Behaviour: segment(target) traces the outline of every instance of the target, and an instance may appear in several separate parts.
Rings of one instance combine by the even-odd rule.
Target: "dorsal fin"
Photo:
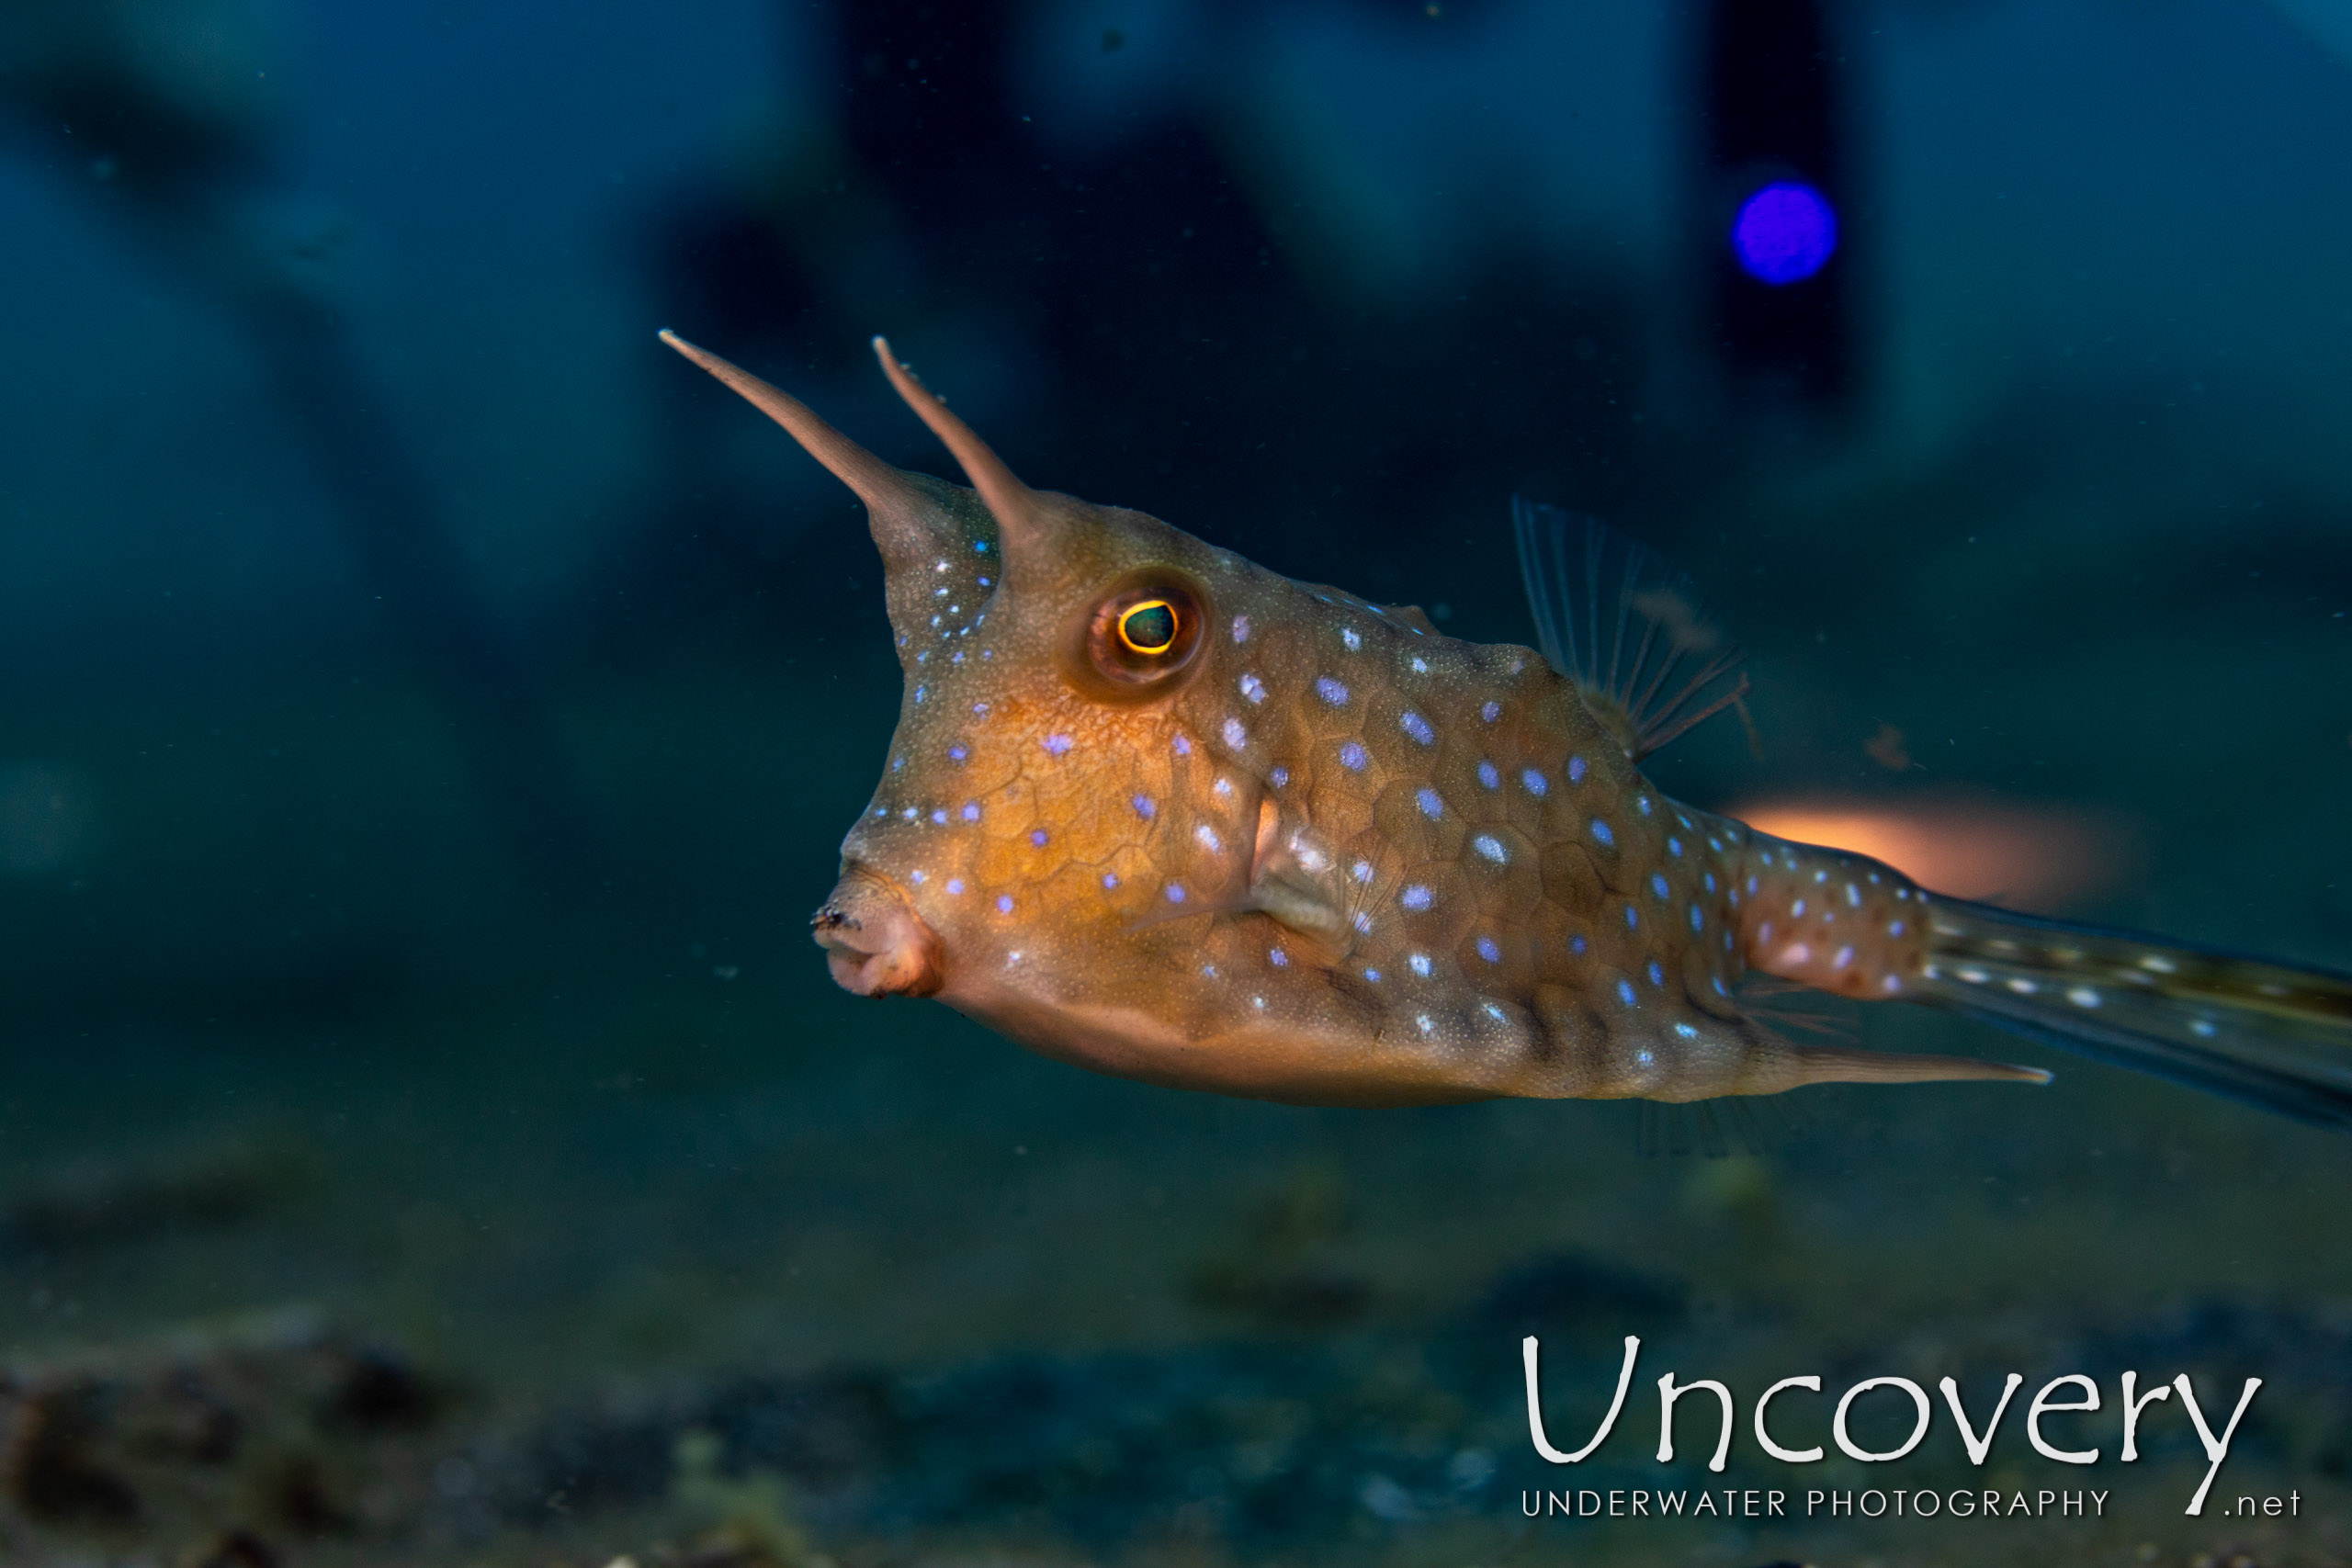
[[[1718,712],[1740,704],[1750,685],[1738,670],[1746,656],[1706,615],[1690,579],[1600,520],[1514,496],[1511,508],[1519,554],[1541,650],[1555,671],[1577,682],[1596,712],[1637,762]]]

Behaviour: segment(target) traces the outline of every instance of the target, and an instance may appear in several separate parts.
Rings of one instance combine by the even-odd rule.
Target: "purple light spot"
[[[935,808],[930,813],[932,822],[935,825],[944,825],[948,818],[944,808]]]
[[[1240,750],[1246,745],[1247,738],[1245,728],[1238,719],[1227,718],[1222,725],[1222,737],[1229,749]]]
[[[1288,771],[1285,767],[1277,766],[1271,771],[1270,781],[1276,789],[1286,787],[1291,778]]]
[[[1498,864],[1507,863],[1508,853],[1504,845],[1493,835],[1480,834],[1474,840],[1474,846],[1480,855]]]
[[[1442,799],[1433,788],[1422,787],[1417,793],[1416,799],[1419,809],[1426,816],[1434,819],[1442,817],[1444,809]]]
[[[1428,909],[1433,902],[1433,896],[1430,889],[1426,886],[1415,884],[1406,886],[1400,895],[1399,903],[1407,909],[1419,911]]]
[[[1738,264],[1750,276],[1770,286],[1781,286],[1807,279],[1819,271],[1834,253],[1838,239],[1836,216],[1825,195],[1808,185],[1778,181],[1754,193],[1740,209],[1730,237]]]
[[[951,747],[947,753],[951,761],[960,763],[967,760],[968,752],[967,748],[959,744]]]
[[[1369,982],[1375,984],[1381,983],[1382,976],[1380,970],[1368,968],[1363,971],[1363,977]]]
[[[965,890],[965,884],[961,878],[952,878],[945,884],[945,890],[952,896],[960,896]]]
[[[1278,947],[1269,951],[1269,961],[1274,967],[1287,967],[1290,962],[1286,953]]]
[[[984,575],[978,578],[978,584],[981,587],[986,588],[991,586],[992,579]],[[988,656],[984,652],[984,657]]]
[[[1499,787],[1500,778],[1499,772],[1490,761],[1482,760],[1477,766],[1477,775],[1482,786],[1489,790],[1494,790]]]
[[[1365,750],[1359,742],[1351,740],[1342,744],[1338,754],[1343,765],[1351,771],[1361,772],[1366,768],[1368,758]]]
[[[979,820],[982,809],[977,801],[966,803],[961,809],[960,816],[967,822]]]
[[[1102,886],[1106,889],[1115,889],[1119,885],[1120,880],[1116,873],[1105,873],[1102,878]]]
[[[1407,710],[1399,716],[1399,727],[1418,743],[1427,746],[1434,743],[1434,731],[1426,720],[1414,711]]]
[[[1253,704],[1262,703],[1264,696],[1264,687],[1260,678],[1253,673],[1245,673],[1238,682],[1238,689],[1243,695]]]
[[[1487,701],[1481,709],[1482,719],[1486,722],[1491,724],[1498,718],[1501,709],[1500,703],[1494,701]]]
[[[1156,818],[1156,804],[1152,798],[1147,795],[1138,795],[1133,797],[1134,807],[1137,814],[1147,820]]]
[[[1247,642],[1250,634],[1250,621],[1249,615],[1236,615],[1232,623],[1231,633],[1233,641],[1238,644]]]
[[[1499,963],[1501,955],[1500,948],[1492,938],[1482,935],[1476,939],[1476,947],[1481,958],[1488,964]]]
[[[1548,792],[1548,781],[1539,770],[1532,768],[1522,770],[1521,777],[1522,784],[1530,794],[1541,797]]]
[[[1185,901],[1187,895],[1182,884],[1168,884],[1165,889],[1165,897],[1171,903],[1180,904]]]
[[[1058,757],[1066,753],[1072,748],[1073,740],[1069,735],[1057,732],[1046,736],[1041,743],[1049,754]]]
[[[1048,841],[1048,834],[1046,830],[1042,829],[1033,829],[1028,835],[1029,840],[1035,847],[1044,847]]]
[[[1190,755],[1193,751],[1188,737],[1179,732],[1173,739],[1172,749],[1177,755]]]
[[[1346,705],[1350,695],[1349,690],[1343,682],[1328,676],[1317,677],[1315,687],[1318,694],[1328,705],[1336,706]]]
[[[1008,914],[1012,912],[1013,908],[1013,898],[1009,895],[1000,895],[996,901],[996,907],[999,912]]]

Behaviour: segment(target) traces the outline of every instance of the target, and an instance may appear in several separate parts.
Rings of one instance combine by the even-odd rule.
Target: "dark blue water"
[[[804,933],[882,763],[899,694],[873,548],[853,501],[768,424],[655,343],[668,325],[786,386],[893,463],[953,472],[871,367],[879,330],[1035,484],[1146,510],[1288,573],[1427,609],[1455,636],[1529,641],[1507,520],[1513,492],[1602,514],[1682,565],[1752,655],[1754,736],[1719,720],[1652,764],[1682,799],[1894,811],[1997,807],[2045,835],[1981,896],[2326,967],[2352,965],[2352,39],[2317,6],[2273,5],[1300,4],[284,6],[15,0],[0,27],[0,1556],[12,1562],[2336,1562],[2352,1545],[2352,1277],[2345,1139],[1919,1012],[1848,1017],[1864,1043],[2043,1062],[2055,1085],[1807,1089],[1755,1134],[1573,1102],[1377,1112],[1285,1109],[1142,1088],[1038,1060],[934,1005],[846,997]],[[1945,1413],[1911,1459],[1786,1465],[1754,1443],[1747,1405],[1783,1376],[1958,1378],[1979,1412],[2012,1370],[2027,1380],[1986,1467],[1970,1465]],[[2140,1461],[2118,1457],[2120,1373],[2192,1374],[2207,1410],[2265,1378],[2202,1516],[2181,1512],[2207,1466],[2177,1402],[2150,1407]],[[1804,1517],[1805,1490],[2102,1490],[2098,1517]],[[1626,1334],[1646,1347],[1621,1431],[1579,1471],[1535,1456],[1520,1383],[1521,1334],[1541,1336],[1563,1427],[1595,1419]],[[1524,1518],[1523,1494],[1716,1486],[1791,1490],[1793,1518]],[[1731,243],[1743,202],[1771,182],[1801,184],[1834,215],[1836,245],[1800,277],[1758,282]],[[1709,1395],[1684,1403],[1678,1460],[1656,1461],[1657,1374],[1724,1380],[1741,1424],[1717,1477]],[[2097,1466],[2039,1456],[2023,1405],[2069,1371],[2098,1379],[2100,1412],[2046,1419]],[[1828,1429],[1799,1393],[1774,1407],[1798,1447]],[[1855,1420],[1883,1448],[1902,1438],[1900,1398]]]

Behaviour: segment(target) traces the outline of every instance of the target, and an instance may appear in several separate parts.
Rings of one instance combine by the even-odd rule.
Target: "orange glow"
[[[2115,870],[2111,833],[2083,814],[2001,801],[1951,797],[1901,803],[1829,797],[1772,800],[1733,810],[1730,815],[1779,838],[1867,854],[1902,871],[1932,891],[2034,910],[2052,910],[2103,881]]]

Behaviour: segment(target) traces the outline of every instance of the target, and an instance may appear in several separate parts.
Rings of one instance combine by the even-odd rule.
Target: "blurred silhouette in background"
[[[663,320],[743,364],[808,382],[865,376],[865,335],[886,326],[932,378],[976,407],[1011,406],[989,429],[1022,471],[1054,488],[1140,505],[1225,539],[1245,517],[1250,552],[1277,564],[1318,555],[1334,529],[1365,554],[1366,592],[1412,595],[1419,553],[1442,520],[1498,518],[1531,452],[1555,452],[1578,473],[1578,502],[1605,508],[1636,489],[1654,444],[1634,424],[1629,389],[1645,378],[1645,313],[1623,282],[1517,237],[1479,255],[1468,288],[1367,303],[1302,265],[1297,231],[1317,220],[1310,209],[1286,215],[1214,88],[1199,87],[1147,100],[1097,138],[1055,140],[1033,121],[1021,52],[1027,6],[1002,0],[946,6],[909,0],[835,6],[811,106],[772,147],[736,161],[737,175],[677,191],[655,212],[642,254]],[[676,510],[663,526],[673,538],[689,525],[741,558],[773,552],[775,497],[726,492],[716,451],[742,418],[730,395],[666,368],[661,449]],[[1480,24],[1412,9],[1379,17],[1442,52]],[[1201,8],[1195,54],[1219,60],[1218,37],[1249,20],[1245,7]],[[1510,343],[1509,373],[1464,345]],[[1124,35],[1106,28],[1098,48],[1115,53]],[[1510,579],[1498,550],[1498,598]]]
[[[141,250],[232,321],[252,347],[337,515],[364,577],[469,753],[490,810],[531,881],[548,893],[572,894],[595,880],[597,853],[590,812],[554,734],[543,694],[515,638],[471,584],[467,564],[375,375],[358,355],[343,315],[311,266],[334,234],[287,231],[285,191],[274,167],[270,118],[248,51],[259,23],[238,7],[198,0],[13,0],[0,14],[0,113]]]

